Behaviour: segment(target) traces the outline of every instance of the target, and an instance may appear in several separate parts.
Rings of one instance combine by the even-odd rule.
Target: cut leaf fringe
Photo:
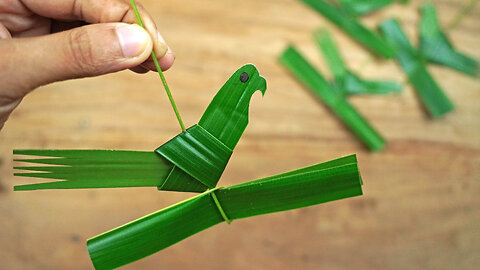
[[[153,152],[131,151],[103,150],[14,150],[13,155],[20,155],[46,157],[50,158],[28,158],[14,159],[14,161],[46,165],[50,166],[18,166],[13,169],[31,172],[14,173],[15,176],[19,176],[63,180],[63,181],[18,185],[13,188],[17,191],[24,190],[53,189],[92,188],[131,187],[138,187],[157,186],[162,183],[172,168],[172,165],[166,160]]]

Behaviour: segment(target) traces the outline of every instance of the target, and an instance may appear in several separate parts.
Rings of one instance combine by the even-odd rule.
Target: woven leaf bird
[[[221,88],[209,105],[198,123],[170,140],[153,151],[84,150],[13,150],[14,155],[37,156],[33,158],[16,158],[15,161],[40,164],[44,166],[21,166],[13,168],[29,172],[18,172],[13,175],[19,176],[54,179],[58,181],[29,184],[15,186],[14,190],[61,189],[90,188],[137,187],[155,186],[160,190],[182,191],[189,192],[201,192],[215,187],[226,166],[235,147],[247,126],[250,99],[254,93],[259,90],[264,94],[266,90],[266,81],[259,73],[254,65],[247,64],[236,71]]]
[[[38,166],[22,166],[14,168],[30,172],[15,173],[15,175],[60,180],[51,182],[22,185],[13,188],[16,190],[94,188],[156,186],[160,190],[199,192],[203,193],[91,238],[87,242],[87,249],[95,269],[113,269],[151,255],[201,231],[220,223],[259,215],[305,207],[351,197],[362,195],[362,180],[358,168],[356,156],[352,155],[229,187],[215,187],[224,170],[235,147],[247,126],[249,105],[252,95],[259,90],[264,94],[266,90],[266,82],[253,65],[245,65],[236,71],[223,86],[207,108],[199,122],[151,152],[104,150],[13,150],[16,155],[37,156],[33,158],[17,158],[16,161],[42,164]]]
[[[16,155],[36,156],[32,158],[15,158],[16,161],[33,163],[41,166],[19,166],[14,169],[29,171],[14,174],[21,176],[61,180],[57,181],[14,186],[16,190],[94,188],[155,186],[160,190],[203,192],[198,195],[91,238],[87,242],[87,248],[95,269],[113,269],[140,259],[166,248],[192,235],[224,221],[230,224],[232,220],[299,208],[360,195],[362,194],[362,180],[358,169],[356,156],[353,155],[225,188],[215,187],[225,168],[235,147],[247,126],[249,105],[252,95],[258,90],[265,94],[266,82],[253,65],[249,64],[238,69],[223,86],[207,108],[197,125],[185,129],[182,121],[153,50],[152,56],[182,130],[180,134],[153,151],[77,150],[13,150]],[[139,24],[144,27],[134,0],[130,0]]]

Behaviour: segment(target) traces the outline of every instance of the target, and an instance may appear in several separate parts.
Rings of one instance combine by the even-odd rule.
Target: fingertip
[[[174,60],[175,62],[175,57],[173,53],[169,52],[167,52],[163,57],[159,59],[159,64],[162,70],[164,71],[168,70],[172,65],[173,67]]]
[[[163,72],[169,69],[173,64],[175,60],[175,57],[171,50],[168,50],[167,54],[160,58],[158,58],[158,62]],[[150,57],[148,60],[143,63],[142,64],[141,66],[145,68],[153,71],[157,71],[156,67],[152,59]]]
[[[6,27],[1,23],[0,24],[0,39],[8,39],[12,38],[11,34],[10,33]]]

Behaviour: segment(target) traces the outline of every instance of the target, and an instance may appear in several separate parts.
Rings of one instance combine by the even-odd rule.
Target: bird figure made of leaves
[[[266,81],[259,73],[255,66],[247,64],[236,71],[220,89],[197,124],[187,129],[153,151],[81,150],[14,150],[15,161],[37,165],[13,167],[24,172],[15,172],[16,176],[52,179],[54,181],[14,186],[14,190],[65,189],[89,188],[140,187],[150,186],[169,191],[197,192],[201,194],[89,239],[86,245],[95,269],[112,269],[135,261],[157,252],[203,230],[221,222],[275,212],[299,208],[355,196],[362,195],[362,183],[355,154],[300,169],[224,188],[216,187],[235,147],[247,126],[250,99],[256,91],[266,92]]]

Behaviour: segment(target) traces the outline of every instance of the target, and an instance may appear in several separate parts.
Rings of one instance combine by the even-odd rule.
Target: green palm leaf
[[[186,238],[221,222],[314,205],[340,199],[361,195],[362,191],[361,187],[362,183],[358,169],[355,155],[345,157],[278,175],[257,180],[226,188],[214,189],[141,218],[88,240],[87,247],[93,263],[96,269],[112,269],[138,260],[168,247]]]

